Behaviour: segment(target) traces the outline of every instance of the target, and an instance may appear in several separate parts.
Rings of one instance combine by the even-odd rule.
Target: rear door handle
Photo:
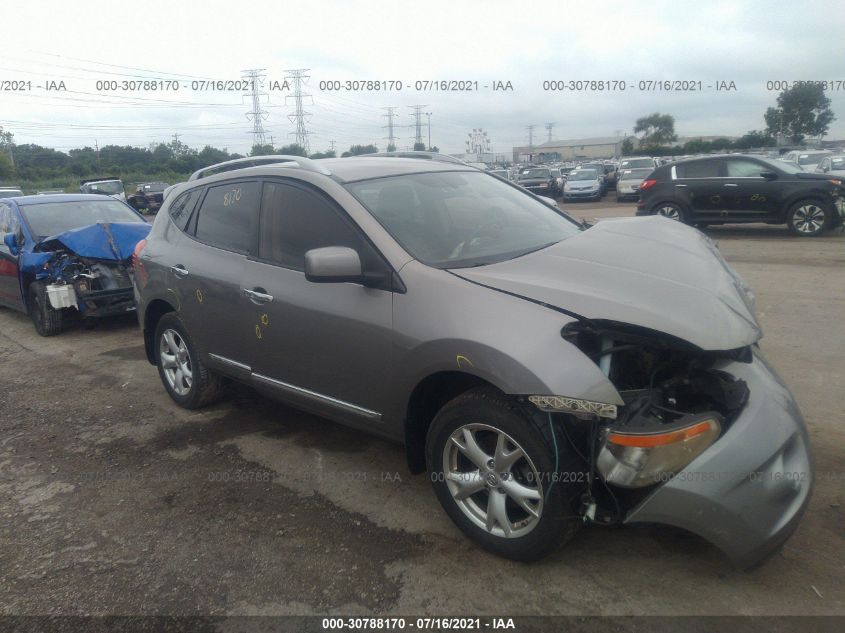
[[[274,298],[272,295],[266,293],[263,288],[249,289],[244,288],[242,291],[247,298],[254,303],[259,305],[272,302]]]
[[[725,182],[724,187],[738,187],[738,184],[734,183],[726,183]]]
[[[680,188],[685,188],[689,185],[683,184],[676,184],[675,187]]]
[[[180,265],[170,266],[170,271],[178,277],[183,278],[188,276],[189,272],[184,266]]]

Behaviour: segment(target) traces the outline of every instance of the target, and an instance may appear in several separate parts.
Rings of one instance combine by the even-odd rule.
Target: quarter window
[[[222,185],[210,187],[200,207],[196,224],[195,234],[198,239],[211,245],[245,254],[249,251],[259,204],[260,188],[258,182],[242,182],[236,181]]]
[[[365,244],[351,224],[331,205],[319,195],[301,188],[279,183],[267,182],[264,187],[259,234],[259,258],[298,270],[304,270],[304,255],[308,250],[330,246],[343,246],[354,248],[359,254],[366,270],[368,261],[373,262],[373,251]]]
[[[202,188],[197,188],[184,193],[178,197],[170,207],[170,217],[179,229],[185,230],[189,219],[193,210]]]

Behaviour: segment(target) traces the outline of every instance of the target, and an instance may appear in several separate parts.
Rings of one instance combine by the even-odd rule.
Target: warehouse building
[[[621,156],[621,146],[625,137],[620,136],[565,140],[554,140],[529,147],[527,146],[513,148],[513,161],[522,163],[529,162],[545,162],[611,158]]]

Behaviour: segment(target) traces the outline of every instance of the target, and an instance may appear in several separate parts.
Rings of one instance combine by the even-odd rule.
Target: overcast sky
[[[326,150],[333,139],[341,151],[353,143],[375,143],[386,148],[384,106],[396,106],[395,126],[400,148],[413,143],[411,105],[422,104],[431,115],[432,143],[449,152],[463,152],[465,135],[475,127],[486,130],[496,152],[527,143],[526,125],[536,124],[535,143],[546,140],[545,123],[554,121],[553,138],[568,139],[630,133],[635,118],[657,111],[674,115],[679,136],[736,135],[764,127],[763,112],[776,101],[777,92],[767,90],[767,80],[836,80],[845,83],[845,13],[840,0],[786,3],[729,1],[725,2],[534,2],[464,1],[386,2],[321,0],[179,3],[154,0],[116,2],[4,1],[4,42],[0,65],[0,80],[32,81],[31,91],[0,91],[0,124],[15,134],[16,143],[36,143],[65,150],[98,142],[144,146],[180,134],[180,140],[200,149],[205,143],[243,153],[251,146],[250,100],[238,92],[192,92],[190,82],[199,79],[237,80],[247,68],[266,68],[267,80],[284,80],[286,69],[309,68],[307,108],[311,151]],[[267,134],[278,145],[293,141],[292,102],[285,91],[273,91],[262,100]],[[543,80],[621,79],[635,86],[616,93],[543,92]],[[318,89],[320,80],[399,80],[405,85],[399,92],[329,92]],[[97,80],[121,81],[148,78],[180,81],[176,92],[97,91]],[[638,92],[639,80],[702,80],[705,91],[693,93]],[[415,92],[415,80],[478,80],[478,93]],[[845,85],[828,93],[838,120],[833,123],[827,138],[845,138]],[[493,92],[482,87],[496,81],[511,81],[513,92]],[[719,81],[736,82],[736,92],[717,92],[706,87]],[[47,92],[41,87],[46,80],[64,81],[67,92]]]

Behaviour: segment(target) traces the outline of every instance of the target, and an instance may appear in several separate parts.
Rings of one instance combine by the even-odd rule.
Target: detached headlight
[[[569,183],[567,182],[564,186],[564,191],[571,191],[571,187]]]
[[[713,412],[686,417],[670,425],[660,425],[657,429],[640,430],[630,429],[610,431],[597,459],[597,468],[607,482],[626,488],[639,488],[666,481],[680,471],[713,444],[721,433],[721,416]]]

